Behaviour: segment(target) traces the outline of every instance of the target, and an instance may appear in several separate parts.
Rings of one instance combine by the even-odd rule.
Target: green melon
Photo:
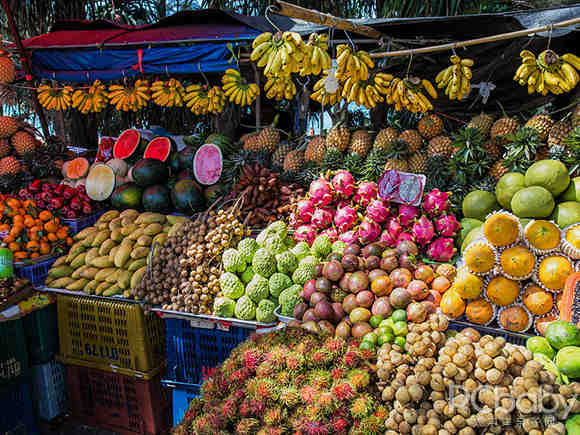
[[[151,186],[166,182],[169,177],[169,171],[166,164],[156,159],[141,159],[133,166],[132,173],[133,179],[137,185],[144,187]]]
[[[460,232],[458,236],[458,245],[462,245],[462,242],[473,229],[483,225],[483,223],[481,220],[470,218],[463,218],[460,222],[461,228]]]
[[[203,194],[197,183],[191,180],[182,180],[177,182],[173,188],[171,194],[171,198],[174,205],[177,210],[186,213],[196,212],[202,210],[205,204]]]
[[[572,201],[569,201],[558,204],[555,208],[552,218],[561,228],[565,228],[570,225],[580,222],[580,202]]]
[[[146,188],[143,192],[142,198],[142,202],[144,210],[154,212],[164,211],[170,209],[171,207],[170,190],[164,185],[155,185]]]
[[[116,178],[114,170],[110,167],[104,164],[96,164],[91,168],[85,181],[85,187],[87,195],[93,200],[98,201],[103,201],[109,198],[115,189]]]
[[[113,208],[120,209],[137,209],[141,207],[142,193],[142,189],[134,183],[127,183],[115,189],[110,198]]]
[[[187,170],[192,171],[193,167],[193,159],[195,154],[195,150],[192,146],[187,146],[181,150],[178,155],[179,167],[183,170]]]
[[[510,172],[501,177],[498,181],[495,190],[496,199],[503,209],[511,210],[511,200],[515,193],[525,187],[525,177],[523,174],[515,172]]]
[[[469,193],[464,199],[462,205],[462,210],[465,217],[484,221],[486,216],[493,211],[499,209],[499,206],[493,194],[489,192],[481,190],[477,190]]]
[[[540,186],[531,186],[520,190],[514,195],[511,201],[511,208],[514,214],[521,218],[544,218],[550,216],[554,208],[555,204],[553,196],[548,190]]]
[[[212,204],[220,197],[223,186],[219,184],[214,184],[214,185],[206,187],[204,190],[204,196],[208,205]]]
[[[580,202],[580,176],[579,176],[572,179],[568,187],[564,193],[559,197],[559,200],[564,201],[575,201]]]
[[[541,160],[530,166],[526,172],[525,177],[526,186],[540,186],[546,188],[555,198],[567,189],[570,182],[570,178],[566,167],[560,160]]]
[[[464,253],[463,252],[468,245],[472,242],[479,239],[483,239],[484,237],[483,229],[483,225],[476,227],[471,230],[464,239],[461,245],[461,253]]]

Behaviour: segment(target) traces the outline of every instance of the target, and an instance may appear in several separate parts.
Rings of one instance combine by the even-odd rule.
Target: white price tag
[[[211,321],[202,319],[192,319],[190,322],[191,327],[197,328],[208,329],[214,329],[215,327],[215,323]]]
[[[226,332],[230,331],[230,325],[229,323],[219,322],[220,321],[216,322],[216,329],[222,331],[226,331]]]

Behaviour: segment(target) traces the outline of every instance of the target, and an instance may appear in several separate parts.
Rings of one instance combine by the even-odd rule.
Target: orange
[[[562,291],[564,287],[567,278],[574,270],[573,266],[570,260],[563,256],[548,256],[541,260],[538,270],[538,278],[541,284],[550,290],[555,291]]]
[[[530,244],[530,245],[539,250],[550,250],[556,248],[560,242],[560,230],[554,223],[544,220],[537,220],[532,222],[526,227],[525,234],[526,238]]]
[[[487,273],[492,269],[495,263],[495,254],[492,247],[485,243],[480,243],[476,242],[467,247],[464,253],[464,257],[465,265],[472,271],[476,273]]]
[[[52,216],[51,212],[47,210],[44,210],[40,212],[39,217],[42,221],[46,221],[50,220]]]
[[[473,323],[480,324],[486,324],[493,318],[494,312],[492,305],[486,300],[481,298],[472,301],[468,303],[465,313],[468,320]]]
[[[518,278],[528,276],[533,271],[535,264],[535,257],[529,249],[523,246],[519,245],[504,250],[500,256],[500,263],[505,273],[510,276]]]
[[[495,213],[486,219],[483,228],[484,236],[492,245],[501,247],[510,245],[518,240],[520,224],[517,218],[507,213]]]
[[[506,306],[511,304],[518,298],[520,291],[520,283],[502,276],[498,276],[491,279],[488,284],[486,291],[486,295],[493,304],[500,306]]]

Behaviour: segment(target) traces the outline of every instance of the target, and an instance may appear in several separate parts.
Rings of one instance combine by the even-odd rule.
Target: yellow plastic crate
[[[82,297],[59,295],[57,300],[60,344],[60,359],[67,364],[73,364],[115,372],[131,376],[140,376],[147,379],[159,372],[165,360],[165,341],[163,320],[153,313],[146,315],[138,304],[93,299]]]

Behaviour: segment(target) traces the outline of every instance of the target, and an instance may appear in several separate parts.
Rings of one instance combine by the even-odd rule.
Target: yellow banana
[[[575,69],[580,70],[580,57],[577,56],[571,53],[566,53],[560,57],[561,59],[569,64],[575,68]]]

